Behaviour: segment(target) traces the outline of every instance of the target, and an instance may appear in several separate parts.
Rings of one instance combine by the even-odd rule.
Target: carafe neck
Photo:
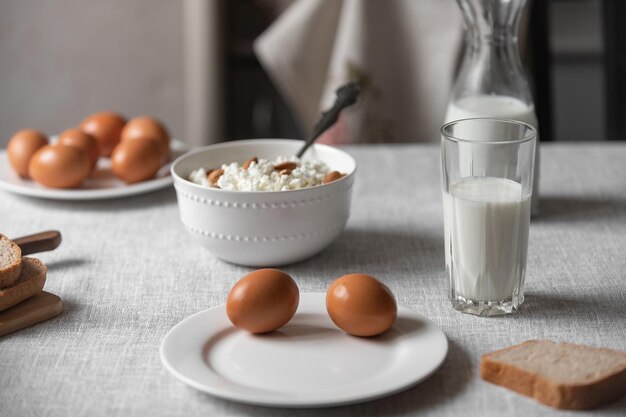
[[[483,46],[508,47],[517,47],[519,24],[521,16],[526,0],[457,0],[463,15],[466,33],[466,38],[467,46],[471,48],[479,48]]]
[[[463,14],[466,32],[466,40],[465,51],[462,62],[452,94],[452,101],[466,96],[487,95],[499,95],[517,98],[528,104],[532,104],[532,99],[529,88],[520,59],[517,36],[520,19],[526,0],[457,0]]]

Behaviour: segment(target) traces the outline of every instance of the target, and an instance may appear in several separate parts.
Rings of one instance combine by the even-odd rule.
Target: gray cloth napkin
[[[321,111],[331,105],[336,87],[354,78],[361,80],[364,90],[360,104],[344,113],[340,120],[320,141],[328,143],[437,141],[454,75],[454,69],[461,41],[462,27],[460,12],[454,0],[297,0],[255,42],[254,49],[260,61],[288,103],[305,131],[310,131]]]

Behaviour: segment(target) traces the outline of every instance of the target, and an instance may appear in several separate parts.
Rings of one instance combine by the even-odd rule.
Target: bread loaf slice
[[[5,236],[0,233],[0,288],[11,286],[16,281],[20,275],[21,267],[21,250],[19,246]]]
[[[590,409],[618,399],[626,394],[626,352],[566,343],[557,343],[545,340],[531,340],[521,344],[486,354],[481,357],[480,371],[482,379],[502,386],[535,399],[540,402],[555,408],[577,410]]]
[[[45,283],[47,268],[41,261],[35,258],[23,257],[21,261],[21,274],[15,283],[9,287],[0,289],[0,311],[7,309],[31,297],[40,292],[43,288]]]

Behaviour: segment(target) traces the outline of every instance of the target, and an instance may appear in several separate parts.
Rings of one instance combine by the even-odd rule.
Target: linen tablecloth
[[[430,379],[400,394],[372,402],[323,410],[285,410],[241,405],[202,394],[174,379],[161,365],[158,353],[161,340],[170,328],[191,314],[223,303],[231,286],[250,269],[223,263],[191,241],[179,220],[174,189],[118,200],[87,202],[55,202],[0,193],[0,232],[14,237],[53,228],[63,232],[63,244],[55,251],[39,255],[49,266],[46,289],[62,297],[66,307],[60,317],[0,338],[0,414],[4,416],[152,415],[261,416],[367,415],[482,416],[543,416],[558,413],[522,396],[480,380],[478,372],[480,354],[533,338],[544,338],[626,350],[626,144],[545,144],[542,150],[541,213],[531,224],[525,303],[519,314],[497,318],[480,318],[455,312],[449,305],[444,267],[442,213],[438,147],[431,145],[369,145],[346,147],[359,164],[354,191],[351,218],[344,233],[324,252],[308,261],[282,268],[296,279],[302,292],[322,292],[335,277],[358,271],[377,276],[389,285],[401,305],[425,314],[444,330],[451,346],[443,367]],[[595,412],[599,415],[623,416],[626,412],[626,398]],[[564,416],[583,416],[587,413],[559,412]]]

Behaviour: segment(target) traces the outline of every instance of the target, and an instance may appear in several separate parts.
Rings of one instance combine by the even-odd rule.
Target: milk
[[[536,127],[537,123],[534,106],[527,104],[516,98],[498,95],[477,95],[464,97],[450,103],[446,116],[446,122],[461,119],[481,117],[488,117],[504,119],[510,119],[524,122]]]
[[[533,105],[529,105],[518,99],[513,97],[498,95],[476,95],[461,98],[449,104],[446,116],[445,122],[470,118],[487,117],[503,119],[510,119],[527,123],[537,128],[537,121]],[[505,176],[504,169],[499,168],[494,161],[502,160],[507,157],[506,152],[511,152],[511,150],[506,151],[495,149],[478,150],[474,148],[471,152],[465,151],[461,145],[461,177],[482,175]],[[490,129],[485,129],[485,125],[471,127],[467,127],[462,130],[457,130],[457,137],[464,139],[479,141],[495,141],[499,138],[507,138],[507,132]],[[535,163],[533,184],[532,211],[536,213],[539,201],[538,197],[539,175],[539,144],[537,143],[535,151]]]
[[[489,177],[471,177],[462,179],[450,185],[448,193],[444,192],[444,219],[446,230],[446,252],[450,255],[449,270],[452,295],[475,301],[498,301],[511,299],[514,293],[521,291],[525,273],[530,215],[530,196],[522,194],[521,184],[508,179]]]

